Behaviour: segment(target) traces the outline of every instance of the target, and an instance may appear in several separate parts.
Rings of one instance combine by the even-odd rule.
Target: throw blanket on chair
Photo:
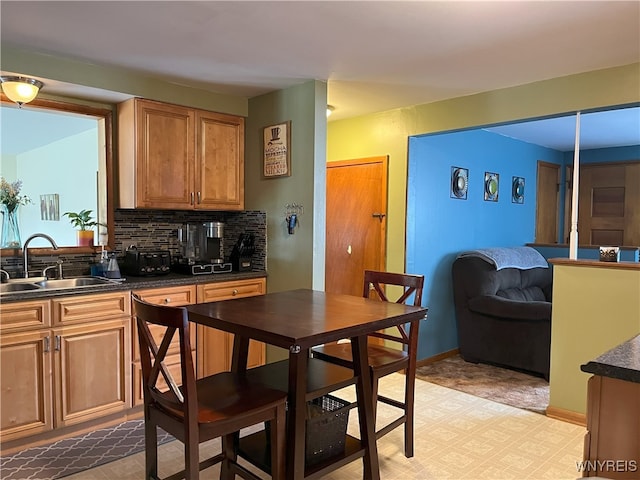
[[[496,266],[496,270],[500,270],[506,268],[515,268],[523,270],[538,268],[548,268],[548,264],[545,258],[534,248],[533,247],[502,247],[472,250],[460,253],[457,257],[472,256],[478,257]]]

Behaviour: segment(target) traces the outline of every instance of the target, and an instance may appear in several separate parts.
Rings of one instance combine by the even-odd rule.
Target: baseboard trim
[[[418,367],[431,364],[446,358],[452,357],[459,354],[459,349],[455,347],[455,349],[440,353],[436,355],[417,361],[416,365]]]
[[[546,410],[546,416],[563,421],[585,427],[587,423],[585,414],[563,409],[556,407],[548,406]]]

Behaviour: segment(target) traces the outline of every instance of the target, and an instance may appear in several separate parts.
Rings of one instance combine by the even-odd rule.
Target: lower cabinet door
[[[54,329],[54,368],[56,411],[56,427],[67,426],[125,410],[131,407],[131,368],[130,317],[116,320],[103,321],[77,327],[73,326]]]
[[[199,378],[221,372],[230,370],[233,347],[233,334],[200,325],[197,329],[198,374]],[[225,282],[203,284],[197,285],[197,297],[198,303],[217,301],[223,301],[232,299],[263,295],[266,293],[266,278],[257,278]],[[266,348],[264,343],[250,340],[247,367],[251,368],[265,364]]]
[[[51,356],[49,349],[51,330],[40,330],[33,332],[8,334],[0,336],[0,443],[48,431],[53,428],[52,401]]]

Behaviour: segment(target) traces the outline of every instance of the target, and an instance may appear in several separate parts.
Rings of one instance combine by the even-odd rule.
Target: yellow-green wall
[[[580,371],[580,366],[594,359],[607,351],[640,333],[640,268],[631,269],[611,268],[603,266],[580,266],[554,265],[550,381],[550,408],[581,414],[586,413],[587,381],[591,374]]]
[[[55,81],[134,96],[232,114],[244,116],[248,115],[248,99],[244,97],[224,95],[200,89],[191,88],[148,76],[133,73],[127,70],[100,66],[86,62],[81,62],[58,56],[47,55],[35,52],[17,49],[3,44],[0,48],[3,71],[49,79]],[[52,98],[45,83],[40,95],[44,98]],[[99,94],[88,90],[88,96]],[[79,103],[74,97],[73,102]]]
[[[407,156],[408,136],[458,130],[592,109],[636,103],[640,101],[640,62],[630,65],[552,79],[510,88],[353,118],[329,122],[327,132],[327,161],[334,161],[383,155],[389,155],[389,196],[387,216],[387,269],[397,271],[405,270],[405,231]],[[445,232],[442,241],[446,241]]]

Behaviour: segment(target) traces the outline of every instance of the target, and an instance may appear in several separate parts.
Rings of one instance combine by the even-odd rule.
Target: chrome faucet
[[[44,238],[50,242],[54,250],[59,249],[56,243],[49,235],[42,233],[36,233],[28,237],[23,246],[23,252],[24,274],[24,278],[29,278],[28,269],[28,246],[31,241],[36,238]]]

